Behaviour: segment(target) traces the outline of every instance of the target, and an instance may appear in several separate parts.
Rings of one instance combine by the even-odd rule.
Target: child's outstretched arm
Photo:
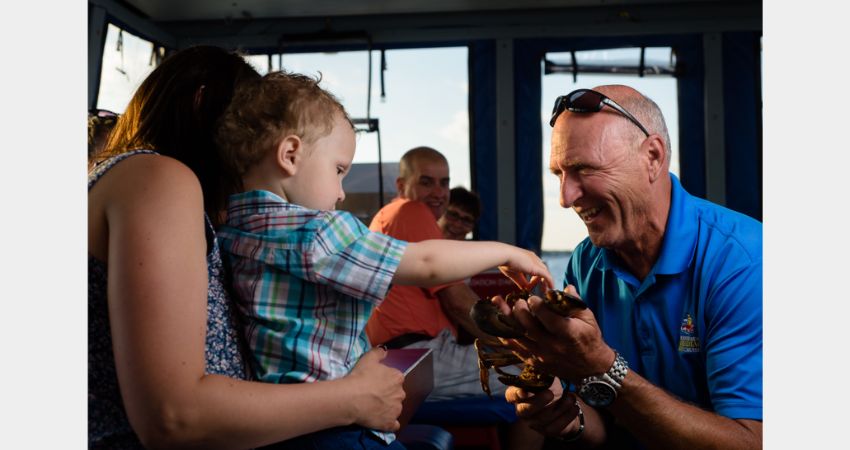
[[[435,239],[408,244],[392,282],[400,284],[426,287],[461,280],[498,266],[505,266],[531,276],[540,276],[549,289],[554,287],[553,279],[548,269],[541,259],[533,252],[503,243],[491,241],[464,241]]]

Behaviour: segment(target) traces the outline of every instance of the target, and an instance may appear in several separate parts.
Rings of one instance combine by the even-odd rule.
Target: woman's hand
[[[386,431],[396,431],[401,427],[398,419],[402,410],[402,402],[406,396],[402,388],[404,377],[399,370],[384,365],[380,362],[386,357],[387,351],[380,347],[376,347],[363,355],[349,374],[344,379],[351,383],[351,391],[355,394],[352,400],[355,410],[355,423],[364,427]]]

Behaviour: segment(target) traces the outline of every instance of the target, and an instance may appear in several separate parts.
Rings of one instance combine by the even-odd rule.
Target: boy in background
[[[341,104],[314,79],[302,75],[274,72],[238,92],[219,123],[216,140],[226,165],[241,178],[241,192],[229,197],[226,223],[219,235],[232,271],[234,290],[252,355],[252,365],[260,380],[277,383],[292,383],[336,379],[346,375],[370,345],[364,330],[373,308],[383,300],[392,283],[427,287],[457,281],[499,265],[541,278],[551,287],[553,280],[544,263],[534,253],[502,243],[437,240],[409,243],[370,231],[351,213],[334,210],[336,203],[345,197],[341,182],[351,167],[355,149],[354,127]],[[320,431],[283,443],[284,448],[310,446],[325,448],[401,448],[391,434],[350,426]]]
[[[481,203],[478,194],[472,192],[461,186],[450,189],[449,200],[445,214],[438,220],[438,224],[446,239],[464,240],[469,233],[472,232],[481,214]]]

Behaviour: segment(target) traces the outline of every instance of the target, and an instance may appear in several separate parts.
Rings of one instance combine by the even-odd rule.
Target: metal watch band
[[[628,363],[615,349],[615,359],[611,367],[607,372],[599,375],[587,377],[581,380],[580,386],[586,385],[588,383],[594,381],[603,381],[612,386],[615,390],[619,390],[625,377],[628,372]]]
[[[614,380],[616,384],[618,390],[621,386],[625,377],[628,372],[628,363],[619,353],[615,351],[615,360],[611,367],[606,374]]]

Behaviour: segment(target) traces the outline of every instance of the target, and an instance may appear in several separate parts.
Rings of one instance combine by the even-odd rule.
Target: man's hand
[[[526,337],[517,339],[503,341],[523,359],[533,358],[537,360],[536,365],[544,371],[577,384],[582,378],[606,372],[611,366],[615,358],[614,352],[602,339],[601,331],[590,309],[579,310],[569,317],[562,317],[546,307],[540,297],[532,296],[528,301],[518,300],[510,312],[526,330]],[[503,300],[498,298],[493,301],[504,311]],[[572,286],[568,286],[566,292],[577,296],[577,292]]]
[[[479,299],[477,295],[465,284],[454,284],[438,291],[436,295],[439,300],[444,313],[457,327],[462,328],[476,338],[483,339],[494,339],[481,331],[470,317],[469,313],[472,307]]]
[[[536,394],[528,392],[520,388],[511,386],[506,391],[505,397],[508,402],[515,405],[517,416],[521,419],[527,421],[531,428],[546,436],[554,437],[572,435],[578,432],[579,424],[577,418],[579,411],[575,394],[571,393],[564,393],[560,381],[556,378],[551,387],[547,390]]]

